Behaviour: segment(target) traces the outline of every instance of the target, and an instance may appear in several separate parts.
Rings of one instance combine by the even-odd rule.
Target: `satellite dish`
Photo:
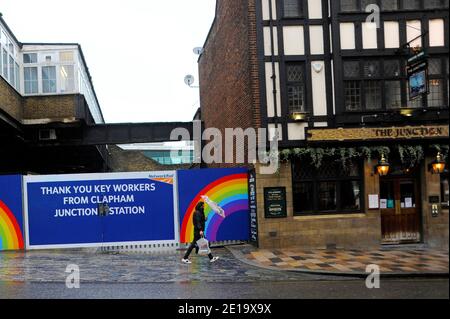
[[[193,86],[191,85],[193,84],[195,80],[194,76],[190,75],[186,75],[184,79],[185,84],[189,86]]]
[[[201,47],[197,47],[193,49],[194,54],[199,55],[201,55],[203,53],[204,49]]]

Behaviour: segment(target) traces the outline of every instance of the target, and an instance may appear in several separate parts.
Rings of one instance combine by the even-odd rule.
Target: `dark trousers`
[[[198,252],[198,250],[197,241],[201,238],[200,234],[194,234],[194,239],[192,243],[190,245],[184,257],[184,259],[188,259],[194,248],[196,248]],[[213,254],[212,256],[211,252],[208,256],[210,260],[213,258]]]

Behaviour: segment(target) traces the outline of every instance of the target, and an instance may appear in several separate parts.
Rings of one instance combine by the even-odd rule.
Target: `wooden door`
[[[385,178],[380,181],[380,204],[381,212],[382,240],[384,244],[416,243],[421,241],[420,228],[420,197],[417,180],[410,178]]]

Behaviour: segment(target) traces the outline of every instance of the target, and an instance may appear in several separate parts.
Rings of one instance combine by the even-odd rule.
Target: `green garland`
[[[402,164],[407,165],[411,168],[422,162],[425,157],[425,149],[421,146],[406,146],[398,145],[394,147],[382,146],[366,147],[368,146],[360,147],[319,148],[309,147],[303,148],[285,149],[279,152],[279,159],[282,161],[286,161],[295,158],[302,158],[309,157],[313,166],[319,169],[322,165],[323,161],[325,157],[334,158],[341,162],[343,169],[347,168],[352,159],[361,158],[366,158],[369,162],[376,157],[380,158],[384,156],[388,160],[390,153],[396,150],[398,153]],[[446,161],[448,157],[449,145],[430,145],[430,150],[441,153]]]

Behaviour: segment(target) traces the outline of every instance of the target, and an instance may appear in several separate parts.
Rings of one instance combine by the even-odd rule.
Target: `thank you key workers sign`
[[[76,175],[30,176],[24,178],[25,204],[25,215],[27,248],[32,249],[44,248],[93,247],[104,245],[109,245],[164,242],[178,243],[178,225],[175,197],[176,172],[143,172],[141,173],[123,173]]]

